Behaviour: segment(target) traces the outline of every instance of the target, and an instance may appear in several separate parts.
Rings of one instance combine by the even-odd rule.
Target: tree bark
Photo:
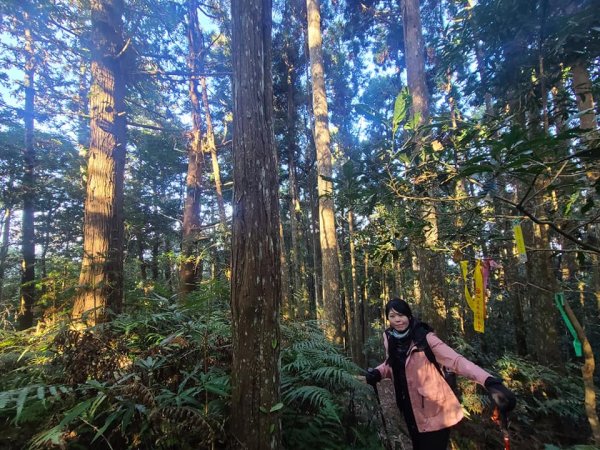
[[[122,58],[127,49],[122,36],[122,24],[123,0],[96,0],[91,3],[92,37],[92,85],[90,91],[90,143],[87,174],[87,186],[84,219],[84,251],[79,282],[80,290],[75,302],[72,315],[75,320],[84,319],[84,313],[91,324],[107,319],[109,311],[116,313],[121,312],[123,292],[123,192],[126,140],[126,122],[124,98],[126,87]]]
[[[202,33],[199,27],[198,16],[198,7],[197,0],[189,0],[188,7],[188,66],[190,74],[189,81],[189,93],[192,110],[192,122],[191,141],[188,147],[188,164],[186,180],[186,195],[183,216],[182,250],[180,272],[180,293],[182,297],[196,289],[201,279],[202,273],[202,262],[198,255],[197,243],[200,226],[200,209],[202,176],[204,165],[202,146],[201,117],[201,110],[197,76],[200,71],[202,52]]]
[[[224,202],[222,190],[222,185],[219,165],[211,116],[208,99],[208,94],[206,81],[206,77],[201,77],[200,81],[202,92],[202,100],[204,108],[206,121],[206,138],[205,136],[206,147],[205,151],[210,153],[212,165],[214,182],[219,214],[219,218],[223,233],[227,230],[227,222]]]
[[[343,316],[345,320],[343,324],[344,347],[347,353],[353,358],[354,353],[353,344],[355,340],[352,332],[354,327],[353,320],[353,315],[351,301],[351,291],[349,282],[345,268],[345,261],[343,250],[343,236],[339,236],[342,243],[338,243],[338,259],[340,270],[341,282],[343,289]]]
[[[290,281],[288,260],[286,256],[287,254],[285,243],[283,225],[280,219],[279,226],[280,250],[281,280],[282,309],[284,315],[285,314],[287,318],[293,318],[295,315],[294,310],[294,306],[292,303],[291,286]]]
[[[349,330],[353,335],[354,349],[353,353],[355,362],[362,366],[365,362],[362,357],[362,349],[364,345],[360,324],[361,320],[360,312],[361,310],[358,277],[354,225],[354,217],[353,210],[349,208],[347,215],[349,230],[348,239],[349,237],[350,260],[351,272],[352,294],[352,302],[354,314],[353,319],[354,326]]]
[[[148,264],[144,258],[145,247],[143,238],[141,233],[136,234],[137,254],[140,272],[140,276],[143,281],[147,281],[148,275],[147,277],[147,272]]]
[[[25,130],[23,154],[24,169],[22,180],[22,245],[21,279],[20,294],[20,307],[17,319],[18,329],[23,330],[29,328],[33,325],[33,307],[35,303],[35,230],[34,220],[36,195],[35,190],[35,165],[34,130],[34,108],[35,90],[34,86],[35,64],[33,41],[31,30],[28,26],[25,30],[25,56],[26,60],[24,84],[25,92],[24,125]],[[25,12],[24,18],[27,22],[30,16]]]
[[[295,97],[296,72],[294,46],[287,35],[286,48],[286,67],[287,71],[286,84],[287,109],[286,113],[287,129],[288,178],[290,198],[291,266],[293,277],[292,289],[294,296],[294,302],[298,317],[307,317],[309,310],[305,268],[301,262],[300,241],[301,241],[298,215],[301,211],[298,184],[296,174],[296,143],[297,139]],[[291,13],[289,9],[285,18],[291,18]],[[289,19],[286,25],[291,26]]]
[[[6,263],[10,242],[10,233],[12,214],[12,209],[8,206],[4,211],[4,216],[2,222],[2,238],[0,246],[0,301],[4,300],[3,299],[3,292]]]
[[[571,69],[573,88],[576,96],[577,106],[580,116],[580,128],[589,132],[586,140],[590,141],[592,136],[597,136],[597,124],[595,114],[595,104],[593,95],[591,79],[584,60],[578,59],[572,65]],[[590,287],[593,292],[598,310],[600,311],[600,256],[594,253],[591,257],[592,263],[590,266]],[[592,165],[588,163],[586,166],[586,175],[591,185],[597,182],[600,172],[597,164]],[[588,231],[594,241],[598,242],[600,235],[598,224],[593,224]]]
[[[271,70],[271,53],[272,5],[270,0],[233,0],[231,5],[233,72],[233,118],[234,190],[233,204],[231,297],[233,350],[232,371],[232,385],[230,430],[233,437],[230,448],[259,449],[279,449],[281,445],[279,374],[281,282],[279,226],[278,173],[273,130],[273,94]]]
[[[433,250],[437,247],[438,237],[437,210],[434,203],[425,203],[419,206],[419,213],[425,224],[422,247],[416,250],[419,266],[419,282],[421,293],[423,314],[441,337],[446,335],[446,302],[445,265],[444,256]],[[412,101],[412,117],[417,118],[419,127],[429,122],[429,94],[426,81],[425,64],[425,54],[419,5],[419,0],[402,0],[404,39],[408,86]],[[419,130],[416,137],[417,141],[414,154],[418,154],[422,144]],[[435,197],[435,193],[427,193],[431,197]]]
[[[584,387],[584,402],[586,414],[592,431],[593,439],[596,444],[600,443],[600,423],[596,408],[596,390],[594,381],[595,361],[593,350],[584,330],[567,301],[565,299],[564,304],[564,309],[571,322],[579,340],[581,340],[584,359],[584,363],[581,368]]]
[[[330,148],[330,137],[328,119],[328,112],[323,63],[320,8],[318,0],[307,0],[308,39],[312,84],[313,110],[315,123],[314,137],[317,155],[319,210],[319,223],[323,293],[323,321],[324,331],[328,339],[335,343],[342,344],[343,336],[343,327],[339,280],[340,270],[337,257],[338,247],[336,235],[332,176],[332,164]]]

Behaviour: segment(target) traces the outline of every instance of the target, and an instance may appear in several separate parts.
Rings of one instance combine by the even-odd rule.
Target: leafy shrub
[[[4,375],[0,400],[0,448],[75,448],[188,449],[223,448],[227,442],[226,425],[229,409],[231,345],[229,307],[220,300],[204,301],[199,293],[188,298],[187,306],[170,305],[168,300],[153,294],[138,314],[122,314],[109,323],[85,330],[73,330],[64,324],[45,329],[43,334],[4,332],[6,339],[0,358],[10,362],[1,369]],[[379,442],[367,418],[371,416],[362,405],[371,403],[365,384],[355,377],[358,368],[326,339],[314,323],[283,324],[282,374],[283,428],[287,448],[304,448],[308,444],[332,449],[353,447],[367,449]]]

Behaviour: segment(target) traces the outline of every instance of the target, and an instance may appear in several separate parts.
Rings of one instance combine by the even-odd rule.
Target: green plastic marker
[[[574,327],[567,314],[564,308],[564,292],[560,292],[555,294],[555,302],[567,327],[569,331],[573,337],[573,346],[577,357],[582,357],[582,346],[581,342],[578,337]]]

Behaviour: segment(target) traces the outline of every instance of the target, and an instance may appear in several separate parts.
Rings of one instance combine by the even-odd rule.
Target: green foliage
[[[0,397],[0,444],[5,448],[159,448],[196,449],[221,447],[227,439],[226,428],[229,406],[229,364],[231,355],[229,311],[225,302],[196,294],[187,306],[170,305],[166,299],[153,296],[138,313],[119,315],[113,322],[79,331],[58,323],[39,334],[4,331],[0,351],[2,378]],[[366,386],[356,375],[359,369],[334,346],[327,342],[317,325],[309,322],[283,324],[282,371],[282,402],[272,407],[272,412],[282,411],[284,438],[291,448],[301,448],[307,443],[322,448],[373,448],[377,440],[367,405],[374,403]],[[221,290],[216,284],[204,293]]]
[[[200,307],[196,310],[165,306],[150,312],[119,316],[114,322],[83,331],[71,330],[63,326],[43,336],[32,337],[25,355],[7,375],[14,387],[3,384],[4,392],[0,393],[0,417],[10,420],[13,426],[25,426],[41,430],[27,443],[32,448],[47,448],[54,445],[71,448],[93,444],[124,448],[206,448],[223,437],[229,387],[229,378],[225,369],[229,360],[227,312],[220,306],[207,315]],[[53,357],[41,362],[45,347],[54,353]],[[10,355],[22,343],[15,332],[16,339]],[[36,384],[18,385],[32,379],[39,380]],[[16,449],[22,442],[13,444]]]
[[[507,353],[497,358],[490,354],[482,357],[482,353],[459,338],[453,338],[453,347],[462,354],[503,379],[505,385],[517,395],[517,407],[510,415],[511,429],[516,447],[520,442],[561,443],[568,439],[574,442],[581,441],[582,435],[589,435],[583,402],[584,392],[579,368],[572,364],[558,370],[519,356]],[[490,416],[493,406],[487,392],[468,380],[459,378],[459,386],[462,394],[461,403],[474,427],[491,426],[485,418]]]
[[[368,448],[365,442],[377,442],[373,429],[369,428],[368,410],[365,406],[373,403],[369,387],[355,375],[359,373],[359,368],[346,357],[340,353],[339,349],[324,339],[323,335],[315,322],[287,323],[282,327],[283,340],[281,379],[282,399],[285,405],[283,417],[284,442],[287,448],[325,448],[329,449]]]

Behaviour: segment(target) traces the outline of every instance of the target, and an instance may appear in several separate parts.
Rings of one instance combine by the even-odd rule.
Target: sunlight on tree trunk
[[[35,94],[34,82],[35,68],[35,59],[31,29],[25,28],[25,56],[26,60],[24,85],[25,89],[25,105],[24,112],[25,132],[23,154],[24,168],[22,182],[22,200],[23,204],[22,217],[22,253],[20,299],[20,305],[18,317],[18,329],[23,330],[33,326],[33,307],[35,303],[35,229],[34,222],[36,193],[35,188],[35,172],[34,121],[35,108],[34,104]],[[29,14],[25,12],[25,19],[29,18]]]
[[[3,217],[1,223],[2,237],[0,245],[0,301],[4,300],[4,286],[6,266],[6,262],[8,254],[10,242],[9,243],[11,226],[12,214],[12,209],[9,207],[5,207]]]
[[[286,256],[287,252],[285,244],[284,233],[282,222],[280,221],[279,225],[280,253],[281,274],[282,298],[282,314],[285,314],[286,319],[294,317],[291,290],[288,261]]]
[[[188,147],[188,164],[186,180],[186,193],[183,216],[181,265],[180,270],[180,293],[182,297],[196,289],[201,281],[203,265],[198,246],[200,227],[200,205],[202,189],[202,178],[204,167],[204,162],[202,146],[201,117],[201,108],[198,87],[198,74],[200,70],[203,48],[203,39],[198,20],[198,5],[196,0],[189,0],[188,7],[188,27],[187,31],[188,43],[189,93],[192,112],[192,122],[191,141]]]
[[[279,358],[281,342],[279,325],[281,301],[281,279],[279,225],[278,171],[273,128],[273,93],[271,69],[271,5],[270,0],[233,0],[231,5],[232,21],[233,88],[233,119],[234,190],[233,203],[231,300],[233,354],[231,376],[232,384],[230,430],[232,435],[231,448],[264,450],[281,448],[280,398]]]
[[[84,250],[79,282],[80,288],[72,313],[74,320],[83,320],[90,324],[107,319],[109,311],[115,313],[121,312],[123,292],[123,191],[126,139],[126,123],[124,99],[125,87],[122,58],[126,53],[126,46],[122,37],[122,18],[123,0],[97,0],[92,2],[92,85],[90,89],[90,145],[88,158],[87,185],[84,220]]]
[[[565,298],[564,307],[566,312],[573,326],[582,345],[584,359],[584,363],[581,368],[584,387],[584,402],[586,414],[592,431],[593,438],[596,443],[600,443],[600,423],[596,409],[596,391],[594,379],[595,363],[594,353],[584,330]]]
[[[436,251],[438,235],[437,213],[435,205],[428,201],[419,206],[421,217],[425,224],[422,247],[416,251],[419,262],[419,283],[423,315],[441,337],[445,337],[446,331],[446,286],[444,257]],[[402,6],[404,34],[404,44],[406,61],[408,86],[412,102],[412,118],[418,118],[418,124],[423,125],[429,123],[429,94],[426,81],[425,66],[425,55],[420,14],[419,0],[402,0]],[[412,155],[417,155],[422,144],[422,136],[417,135],[418,141]],[[428,197],[435,197],[434,193],[427,193]]]
[[[206,77],[201,77],[200,81],[202,92],[202,100],[204,108],[206,120],[206,124],[205,151],[210,153],[212,165],[214,182],[219,214],[219,219],[221,224],[222,232],[227,232],[226,214],[223,197],[220,170],[216,146],[208,98],[208,92],[207,88]]]
[[[338,344],[342,344],[344,332],[341,310],[340,285],[340,270],[338,260],[338,247],[335,229],[335,219],[333,195],[332,170],[332,161],[330,149],[330,137],[323,62],[321,28],[320,8],[318,0],[307,0],[308,38],[312,84],[313,109],[315,124],[314,137],[317,155],[319,209],[320,243],[322,264],[323,302],[323,312],[324,330],[327,338]]]

